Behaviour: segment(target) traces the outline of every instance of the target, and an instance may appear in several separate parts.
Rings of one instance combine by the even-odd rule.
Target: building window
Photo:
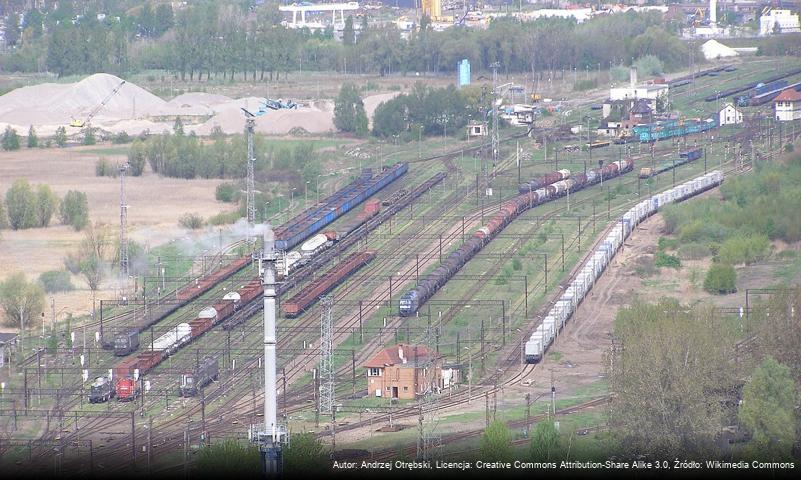
[[[388,391],[390,391],[390,386],[387,386],[386,389]]]
[[[407,392],[408,390],[408,386],[404,386],[403,389],[404,392]]]
[[[381,376],[381,369],[379,368],[369,368],[368,371],[368,376]]]

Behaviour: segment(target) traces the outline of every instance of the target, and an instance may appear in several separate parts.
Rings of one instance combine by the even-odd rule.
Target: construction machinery
[[[95,108],[94,107],[88,115],[85,120],[80,120],[73,118],[70,124],[71,127],[82,128],[90,123],[92,119],[107,103],[113,96],[117,94],[122,87],[126,82],[124,79],[120,84],[115,87]]]

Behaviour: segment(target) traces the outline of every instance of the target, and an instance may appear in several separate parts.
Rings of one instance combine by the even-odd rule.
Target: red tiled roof
[[[431,358],[432,354],[426,346],[418,345],[419,346],[412,345],[399,344],[382,350],[375,355],[362,366],[364,368],[382,368],[387,366],[403,364],[404,363],[400,356],[400,352],[402,349],[403,356],[408,364],[424,362]]]
[[[774,102],[785,101],[801,101],[801,92],[796,91],[794,88],[789,88],[782,91],[778,96],[774,98]]]

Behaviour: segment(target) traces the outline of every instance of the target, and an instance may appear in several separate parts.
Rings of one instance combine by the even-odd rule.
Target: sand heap
[[[48,83],[16,89],[0,97],[0,122],[6,123],[24,131],[31,125],[48,130],[67,124],[74,118],[82,120],[108,96],[122,81],[119,77],[108,74],[94,74],[76,83],[68,84],[58,84]],[[148,116],[161,108],[166,102],[158,97],[130,82],[126,82],[121,88],[96,115],[93,120],[94,124]]]
[[[186,122],[186,131],[193,131],[199,135],[209,135],[216,126],[229,134],[242,132],[246,123],[242,109],[256,110],[263,99],[256,97],[233,99],[223,95],[195,92],[186,93],[165,101],[133,83],[127,82],[97,113],[92,121],[94,126],[113,133],[125,131],[133,136],[143,132],[158,133],[171,130],[175,117],[182,117]],[[78,134],[81,130],[68,126],[72,119],[84,120],[123,80],[109,74],[94,74],[76,83],[68,84],[48,83],[16,89],[0,97],[0,130],[10,125],[23,135],[32,124],[40,135],[53,135],[59,126],[67,126],[69,134]],[[333,102],[324,100],[294,109],[268,111],[256,121],[256,131],[267,134],[286,134],[294,129],[301,128],[310,133],[323,133],[336,130],[333,124]],[[371,96],[363,99],[370,119],[377,105],[398,94],[390,93]]]

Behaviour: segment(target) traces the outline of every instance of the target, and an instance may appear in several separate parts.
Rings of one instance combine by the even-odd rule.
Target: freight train
[[[141,321],[137,324],[126,328],[122,331],[117,331],[110,342],[102,341],[103,349],[113,349],[116,356],[124,356],[138,349],[139,345],[138,334],[156,323],[179,308],[212,289],[216,285],[230,277],[248,265],[252,261],[249,255],[235,259],[227,265],[199,278],[175,292],[176,301],[156,314],[142,317]],[[101,338],[105,338],[102,331]]]
[[[408,163],[399,163],[389,167],[385,167],[377,176],[372,176],[370,169],[365,169],[359,179],[330,197],[324,202],[303,212],[285,224],[275,230],[276,249],[288,251],[361,203],[365,200],[403,175],[408,171]]]
[[[743,94],[735,97],[736,106],[745,107],[752,105],[751,100],[755,97],[762,96],[767,93],[775,93],[776,96],[780,91],[788,86],[788,81],[783,79],[767,83],[759,83],[753,88],[747,91]]]
[[[640,124],[632,127],[633,136],[638,139],[642,143],[648,143],[675,137],[679,137],[691,134],[699,133],[713,129],[717,127],[717,121],[713,118],[705,119],[687,119],[683,120],[675,119],[660,121],[654,123]]]
[[[558,181],[565,180],[570,177],[571,172],[567,169],[561,169],[535,178],[528,182],[520,184],[519,189],[519,194],[527,194],[538,189],[552,184]]]
[[[411,316],[469,260],[521,213],[533,207],[563,196],[569,191],[574,192],[599,182],[603,179],[610,179],[627,172],[633,168],[633,161],[628,159],[614,162],[600,168],[588,170],[586,174],[581,173],[517,197],[502,204],[500,212],[494,215],[487,224],[475,232],[472,237],[450,255],[430,274],[420,281],[417,287],[404,294],[399,301],[399,312],[401,316]]]
[[[287,319],[296,317],[313,305],[322,295],[324,295],[340,284],[348,277],[375,258],[376,251],[372,250],[355,253],[348,257],[326,273],[317,281],[307,286],[286,302],[282,302],[281,307]]]
[[[537,363],[552,343],[558,331],[560,331],[597,280],[635,226],[663,206],[667,204],[684,200],[716,186],[723,182],[723,173],[716,170],[696,178],[644,200],[633,207],[624,214],[581,266],[579,272],[545,316],[542,322],[530,336],[524,347],[525,359],[527,363]]]
[[[645,167],[640,170],[639,178],[646,179],[657,175],[664,172],[701,158],[704,149],[700,148],[681,153],[678,160],[666,161],[655,167]]]
[[[216,302],[210,307],[203,308],[193,320],[179,324],[154,340],[150,345],[147,350],[120,362],[114,369],[114,375],[119,378],[116,387],[117,396],[119,401],[131,400],[130,396],[138,396],[138,388],[135,383],[138,378],[154,368],[168,357],[230,316],[243,305],[247,305],[261,295],[263,290],[260,280],[257,276],[235,291],[229,292],[220,300]]]

